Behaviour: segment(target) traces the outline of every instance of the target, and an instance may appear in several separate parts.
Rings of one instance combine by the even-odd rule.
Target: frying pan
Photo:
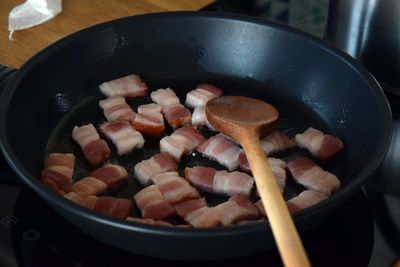
[[[390,108],[380,86],[366,70],[348,56],[320,40],[285,26],[250,17],[226,14],[191,12],[176,12],[135,16],[104,23],[73,34],[53,44],[39,53],[22,66],[3,91],[0,101],[0,130],[1,148],[7,161],[23,182],[37,193],[54,209],[67,220],[84,231],[102,241],[125,250],[150,256],[170,259],[201,260],[234,257],[251,254],[269,248],[274,244],[270,228],[266,222],[223,228],[201,229],[188,229],[161,227],[130,223],[103,216],[78,206],[47,190],[38,179],[46,154],[58,146],[49,144],[47,140],[65,135],[68,123],[81,123],[96,117],[96,111],[84,103],[101,97],[97,86],[102,82],[134,73],[139,74],[147,83],[151,90],[170,85],[182,99],[187,91],[200,82],[210,82],[222,88],[226,95],[245,95],[264,100],[278,107],[282,118],[281,127],[290,131],[311,125],[339,136],[345,144],[345,150],[341,155],[324,167],[338,175],[342,182],[342,189],[331,197],[315,206],[294,215],[294,220],[301,233],[313,227],[346,202],[374,172],[382,161],[390,143],[392,122]],[[79,114],[64,124],[65,114]],[[147,157],[145,149],[137,159]],[[58,149],[68,149],[68,144],[63,144]],[[133,158],[127,165],[136,163]]]

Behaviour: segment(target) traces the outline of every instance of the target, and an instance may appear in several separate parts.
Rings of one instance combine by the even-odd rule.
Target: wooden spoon
[[[244,150],[247,157],[270,224],[282,259],[285,266],[310,266],[310,264],[298,234],[284,200],[271,170],[260,142],[260,138],[272,131],[275,127],[279,115],[277,110],[271,105],[256,99],[240,96],[224,96],[209,101],[206,106],[206,115],[208,120],[216,129],[240,143]]]

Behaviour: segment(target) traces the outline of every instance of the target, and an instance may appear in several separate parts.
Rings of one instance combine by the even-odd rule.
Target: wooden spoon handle
[[[250,136],[241,142],[250,165],[265,210],[270,224],[282,259],[285,266],[289,267],[296,266],[311,266],[306,254],[303,246],[286,205],[267,160],[265,153],[257,136]]]

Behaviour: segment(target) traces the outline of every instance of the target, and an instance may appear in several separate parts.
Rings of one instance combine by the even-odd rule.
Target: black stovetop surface
[[[102,266],[204,266],[281,266],[279,255],[276,249],[240,258],[205,262],[183,262],[157,259],[125,252],[96,240],[87,235],[64,220],[34,193],[22,185],[18,186],[8,185],[7,181],[15,180],[15,176],[9,169],[3,158],[0,157],[0,200],[0,267],[69,266],[73,267]],[[301,236],[314,266],[391,266],[398,257],[400,250],[400,182],[395,180],[400,177],[396,162],[400,162],[400,120],[395,120],[392,145],[387,157],[376,177],[372,178],[368,185],[350,199],[337,211],[316,227]],[[217,10],[242,13],[264,17],[286,23],[318,36],[322,36],[327,14],[328,0],[291,1],[287,0],[255,1],[227,1],[221,0],[205,8],[208,10]],[[387,95],[396,119],[400,113],[400,96]],[[297,5],[300,1],[304,5]]]

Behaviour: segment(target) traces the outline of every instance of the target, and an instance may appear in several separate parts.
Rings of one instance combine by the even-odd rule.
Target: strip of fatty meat
[[[146,219],[139,218],[133,217],[127,217],[126,220],[132,222],[144,224],[150,225],[163,226],[167,226],[171,227],[174,225],[170,223],[165,221],[160,220]]]
[[[140,132],[136,131],[128,122],[124,121],[112,121],[110,122],[105,122],[101,124],[100,128],[103,134],[113,142],[116,146],[118,155],[123,155],[129,153],[134,149],[143,148],[145,140],[144,139]]]
[[[106,215],[119,219],[123,219],[127,218],[130,214],[132,209],[132,201],[128,199],[120,199],[112,197],[104,196],[99,197],[95,196],[83,196],[79,194],[74,192],[70,192],[64,196],[64,197],[77,204],[100,213]]]
[[[239,165],[239,155],[242,150],[238,145],[228,138],[221,134],[216,134],[218,135],[213,136],[200,145],[197,149],[200,153],[226,167],[230,171],[237,169]]]
[[[282,194],[286,185],[287,176],[286,173],[286,162],[280,159],[269,157],[267,157],[267,159],[278,185],[280,189],[280,190]],[[242,152],[239,157],[240,168],[241,170],[251,174],[252,173],[246,156],[244,152]]]
[[[194,109],[191,120],[192,125],[199,129],[203,127],[205,125],[212,131],[216,131],[216,129],[211,125],[207,119],[205,111],[205,106],[201,106]]]
[[[151,93],[151,97],[153,101],[162,106],[162,113],[170,126],[175,129],[179,127],[191,123],[191,115],[190,111],[181,104],[179,99],[173,90],[169,88],[164,89],[159,89]]]
[[[63,154],[59,153],[53,153],[48,156],[45,165],[45,167],[41,173],[41,180],[44,185],[53,191],[63,195],[67,193],[71,190],[72,182],[72,178],[74,169],[75,161],[75,156],[70,153]]]
[[[287,205],[290,212],[295,212],[312,206],[320,202],[328,197],[328,196],[324,194],[314,190],[306,190],[302,192],[298,195],[298,196],[291,199],[286,202]]]
[[[227,226],[232,225],[244,220],[254,220],[259,219],[260,213],[257,207],[248,199],[240,195],[233,195],[227,202],[222,203],[215,207],[219,215],[220,220],[223,226]]]
[[[151,178],[155,175],[159,173],[165,172],[176,171],[177,169],[177,164],[168,153],[160,153],[155,155],[149,159],[141,161],[135,165],[135,176],[143,186],[148,186],[151,182]]]
[[[162,173],[158,173],[151,178],[155,185],[157,186],[164,197],[169,203],[174,204],[190,199],[200,198],[199,192],[187,182],[184,178],[180,177],[177,172],[166,172]]]
[[[221,222],[218,211],[213,207],[211,208],[206,206],[197,209],[189,213],[185,216],[185,221],[187,222],[194,227],[202,228],[215,227],[220,226]]]
[[[105,140],[101,139],[96,129],[90,122],[89,124],[79,127],[75,126],[72,133],[72,137],[80,146],[83,152],[84,156],[91,164],[96,165],[103,163],[107,159],[109,158],[110,154],[110,148]]]
[[[275,131],[260,140],[264,151],[267,155],[270,155],[276,153],[280,153],[285,151],[296,147],[296,143],[292,140],[285,134],[277,131]]]
[[[102,100],[99,101],[99,105],[103,110],[103,112],[108,122],[109,121],[119,120],[128,121],[133,121],[136,115],[136,114],[132,109],[126,102],[124,97],[120,96],[114,96],[106,99]]]
[[[340,188],[341,184],[338,178],[333,174],[325,171],[311,160],[307,158],[298,158],[288,162],[287,167],[290,173],[296,182],[302,185],[308,189],[312,189],[320,192],[324,194],[329,196]]]
[[[107,185],[103,182],[93,177],[85,177],[80,180],[74,183],[71,188],[71,191],[79,194],[83,196],[88,196],[92,195],[93,196],[98,195],[105,192],[107,188]]]
[[[203,143],[205,139],[202,134],[191,125],[187,125],[174,131],[170,136],[166,136],[160,140],[160,151],[165,152],[171,155],[176,161],[180,161],[181,157],[186,154],[187,154],[196,149],[199,145]]]
[[[185,219],[187,215],[191,212],[201,208],[204,207],[208,206],[207,205],[205,198],[197,198],[195,199],[190,199],[182,202],[178,204],[174,205],[174,209],[175,208],[177,213],[181,218]]]
[[[138,75],[133,74],[123,77],[105,82],[99,85],[99,89],[104,95],[108,97],[113,96],[122,96],[128,98],[135,98],[147,95],[147,85],[141,79]]]
[[[235,172],[219,171],[215,169],[208,167],[199,166],[192,168],[185,168],[185,178],[194,186],[199,189],[204,191],[209,192],[231,196],[238,194],[243,195],[241,196],[249,197],[254,184],[254,178],[245,173],[236,171]]]
[[[221,89],[214,86],[210,84],[199,84],[195,89],[188,92],[186,98],[185,105],[192,108],[195,108],[203,106],[210,100],[218,97],[222,95],[224,93]]]
[[[170,88],[163,89],[161,88],[151,93],[151,98],[155,103],[160,104],[162,105],[160,106],[165,106],[175,104],[179,104],[180,102],[179,98],[176,95],[174,91]]]
[[[163,134],[165,130],[164,119],[161,113],[161,105],[152,103],[153,104],[149,104],[138,106],[138,113],[135,118],[132,122],[133,127],[140,132],[145,135],[154,136],[159,136]]]
[[[309,127],[306,131],[301,134],[297,134],[295,137],[295,140],[299,146],[308,150],[311,154],[319,159],[324,161],[329,159],[340,152],[343,148],[343,142],[338,138],[328,134],[325,134],[319,130]]]
[[[118,189],[119,189],[121,185],[127,182],[128,178],[128,173],[126,169],[122,166],[120,165],[111,164],[107,164],[95,170],[90,173],[89,176],[93,177],[103,182],[107,185],[107,189],[112,192],[114,192]]]
[[[136,203],[138,207],[141,211],[142,217],[145,219],[149,219],[160,220],[168,217],[175,214],[176,212],[172,205],[166,200],[156,185],[151,185],[147,187],[135,194],[134,198]]]

